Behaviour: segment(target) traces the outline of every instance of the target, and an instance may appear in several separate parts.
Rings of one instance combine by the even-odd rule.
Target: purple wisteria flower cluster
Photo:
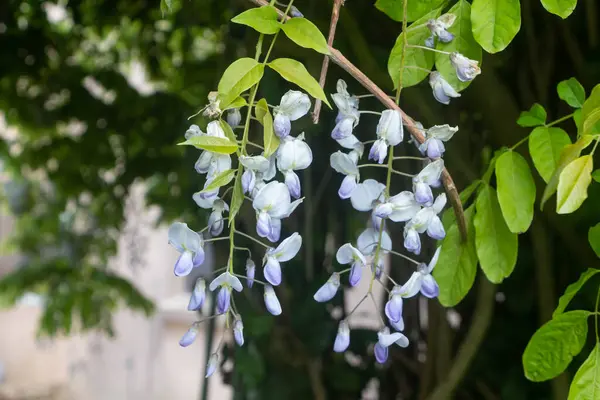
[[[282,308],[274,288],[282,283],[282,264],[297,256],[302,244],[302,238],[297,232],[280,241],[282,220],[290,216],[302,201],[300,180],[296,172],[309,167],[312,162],[312,151],[305,141],[303,132],[296,136],[291,135],[292,122],[306,115],[311,106],[310,98],[302,92],[290,90],[282,97],[279,106],[270,106],[273,111],[273,132],[279,145],[267,155],[263,146],[252,144],[264,152],[250,155],[243,144],[239,150],[237,159],[238,165],[232,169],[232,154],[203,150],[194,166],[199,174],[207,176],[202,190],[194,194],[193,199],[199,207],[210,211],[206,227],[198,232],[191,229],[184,222],[174,222],[169,229],[169,243],[181,254],[175,264],[174,272],[176,276],[185,276],[205,261],[204,244],[209,241],[230,240],[230,257],[226,266],[215,271],[220,274],[208,282],[205,276],[196,281],[187,309],[194,312],[202,307],[207,296],[207,291],[216,292],[216,314],[207,318],[223,316],[235,342],[240,346],[244,345],[243,320],[235,305],[233,293],[244,291],[243,280],[250,289],[256,284],[263,286],[265,308],[273,315],[282,314]],[[240,126],[242,115],[238,108],[229,109],[226,116],[227,126],[220,118],[223,113],[219,108],[218,99],[209,94],[209,105],[205,108],[204,115],[210,118],[219,118],[208,123],[205,133],[196,125],[191,125],[184,137],[189,141],[196,137],[229,138],[226,130],[245,129],[242,144],[246,143],[247,128]],[[225,199],[229,193],[236,197],[235,183],[227,190],[222,190],[232,179],[221,185],[217,184],[228,174],[239,175],[241,190],[240,201],[249,200],[256,214],[256,235],[278,245],[271,246],[248,234],[237,230],[228,215],[233,199],[229,205]],[[264,282],[256,278],[256,266],[249,248],[235,246],[234,236],[239,234],[265,248],[262,260]],[[201,320],[192,325],[179,342],[183,348],[192,344],[197,336]],[[244,266],[245,274],[234,265],[233,250],[246,251],[249,255]],[[207,377],[214,373],[219,362],[218,349],[210,356],[206,371]],[[226,227],[229,218],[229,235],[221,237]],[[276,178],[280,172],[281,181]]]
[[[394,109],[381,111],[375,134],[375,139],[362,143],[354,133],[360,119],[359,98],[349,94],[345,82],[339,79],[336,92],[332,97],[338,109],[337,123],[330,136],[348,151],[337,151],[330,156],[331,167],[344,176],[338,194],[341,199],[350,199],[353,208],[358,211],[370,213],[369,225],[358,237],[356,243],[345,243],[337,250],[336,259],[338,263],[350,267],[333,273],[314,295],[314,299],[319,302],[327,302],[335,296],[342,283],[341,276],[348,273],[347,283],[352,287],[356,286],[366,273],[370,280],[369,290],[361,302],[370,295],[374,282],[379,282],[385,287],[384,274],[384,260],[388,254],[401,256],[415,264],[415,270],[407,281],[401,286],[388,277],[393,286],[388,292],[389,297],[384,309],[389,326],[382,324],[377,336],[374,352],[377,362],[383,363],[387,360],[389,346],[396,344],[402,347],[408,346],[410,340],[401,332],[405,329],[402,314],[404,299],[413,297],[419,292],[430,299],[439,295],[439,287],[431,274],[437,262],[441,247],[438,247],[431,261],[427,264],[394,250],[386,225],[390,223],[404,223],[404,251],[418,256],[421,252],[421,241],[424,234],[435,240],[442,240],[446,234],[439,215],[447,202],[444,192],[434,197],[434,189],[441,188],[441,177],[444,166],[443,155],[445,148],[443,143],[451,139],[458,129],[447,125],[434,126],[423,130],[425,142],[417,147],[423,157],[393,157],[393,148],[404,141],[404,128],[401,111]],[[390,193],[389,177],[386,184],[370,179],[361,180],[360,171],[362,167],[379,167],[387,161],[388,174],[402,175],[412,179],[406,185],[412,190],[404,190],[396,194]],[[350,317],[358,305],[340,322],[333,348],[337,352],[344,352],[350,344]],[[419,173],[412,175],[395,170],[394,164],[406,158],[422,160],[423,167]],[[367,143],[372,143],[367,157],[376,164],[360,163]]]

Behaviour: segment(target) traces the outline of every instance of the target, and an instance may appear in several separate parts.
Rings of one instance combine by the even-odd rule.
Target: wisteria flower
[[[458,130],[458,127],[451,127],[447,124],[442,125],[436,125],[426,130],[425,134],[426,138],[425,142],[418,147],[421,153],[432,159],[436,159],[442,157],[445,151],[445,147],[443,143],[449,141]]]
[[[289,190],[292,197],[296,198],[300,198],[301,189],[300,180],[294,171],[308,168],[312,162],[313,158],[311,149],[304,140],[304,134],[300,134],[296,139],[288,135],[281,143],[277,153],[277,167],[285,175],[285,182]]]
[[[359,102],[358,98],[349,94],[347,90],[347,84],[341,78],[337,83],[337,93],[331,95],[338,109],[338,113],[336,117],[336,125],[333,130],[331,136],[334,139],[339,142],[348,138],[352,138],[357,141],[356,137],[352,133],[354,129],[359,123],[360,115],[358,111]],[[340,143],[345,148],[349,143],[345,145]]]
[[[457,76],[460,81],[465,82],[472,81],[475,77],[481,73],[481,69],[478,65],[478,61],[473,60],[469,59],[458,52],[454,52],[449,55],[451,63],[455,69]]]
[[[240,123],[242,119],[241,113],[239,109],[240,108],[234,108],[228,110],[226,118],[227,123],[229,124],[232,129],[238,126]]]
[[[207,96],[209,103],[204,109],[203,116],[205,116],[212,119],[217,118],[221,115],[222,111],[220,108],[220,100],[218,97],[218,91],[211,91]]]
[[[214,374],[218,365],[219,357],[217,353],[213,353],[210,357],[207,365],[205,378],[207,378]]]
[[[435,71],[431,71],[429,78],[429,83],[432,89],[434,98],[439,102],[446,105],[450,103],[450,98],[457,98],[461,96],[442,76],[439,72]]]
[[[179,342],[180,347],[186,347],[192,344],[195,340],[197,336],[198,332],[198,324],[194,323],[182,337]]]
[[[289,90],[282,98],[279,106],[274,108],[274,119],[273,126],[275,134],[282,139],[288,136],[291,130],[291,122],[296,120],[307,114],[311,106],[311,101],[307,95],[299,91]]]
[[[384,310],[386,315],[390,322],[397,323],[403,320],[402,315],[403,309],[402,288],[401,286],[395,285],[390,293],[389,298],[385,306]]]
[[[206,293],[206,281],[202,278],[198,278],[194,286],[188,305],[187,309],[190,311],[194,311],[199,310],[202,306],[204,302]]]
[[[196,232],[188,228],[187,224],[179,222],[175,222],[170,227],[168,233],[169,243],[181,254],[175,265],[174,272],[176,276],[185,276],[189,274],[193,268],[199,266],[204,262],[205,254],[203,247],[203,241],[201,236]]]
[[[263,273],[267,281],[274,286],[278,286],[281,282],[282,278],[281,266],[280,263],[288,261],[295,257],[300,249],[302,244],[302,237],[296,232],[284,240],[274,249],[268,249],[263,260]]]
[[[396,195],[389,198],[385,201],[377,205],[374,210],[374,214],[378,217],[383,218],[388,218],[395,222],[402,222],[407,221],[414,217],[421,208],[421,205],[417,202],[413,193],[409,191],[403,191]]]
[[[365,181],[357,185],[353,191],[350,198],[353,208],[359,211],[370,211],[374,208],[376,201],[380,199],[385,189],[385,185],[372,179],[366,179]]]
[[[269,234],[267,235],[267,239],[273,243],[278,242],[280,238],[281,228],[281,219],[271,218],[271,229]],[[302,198],[294,201],[290,203],[290,206],[286,214],[282,218],[282,219],[287,218],[291,215],[296,208],[302,203],[304,199]]]
[[[231,293],[232,289],[238,292],[242,292],[243,287],[240,281],[237,277],[233,275],[228,272],[224,272],[212,281],[209,286],[209,291],[214,291],[218,288],[220,288],[217,297],[217,310],[219,314],[225,313],[229,309]]]
[[[212,236],[217,236],[221,234],[223,230],[224,226],[223,211],[229,211],[229,207],[222,199],[217,199],[212,206],[212,211],[209,217],[208,221],[209,231]]]
[[[446,30],[454,24],[456,19],[456,15],[448,13],[441,16],[436,19],[430,19],[427,23],[427,27],[433,35],[429,38],[433,42],[434,37],[438,38],[440,42],[444,43],[448,43],[454,39],[454,35]]]
[[[356,248],[349,243],[346,243],[339,248],[336,254],[336,259],[339,263],[343,265],[348,264],[352,264],[349,276],[349,282],[351,286],[355,286],[359,283],[362,273],[362,269],[367,263],[364,255]]]
[[[242,183],[242,188],[244,193],[251,193],[254,189],[256,183],[257,177],[257,173],[263,174],[269,170],[270,165],[270,161],[262,155],[256,156],[247,156],[241,155],[239,158],[240,163],[244,166],[245,169],[241,179]]]
[[[408,281],[404,284],[400,290],[401,296],[405,298],[409,298],[414,296],[420,291],[422,295],[428,298],[436,298],[439,294],[439,287],[435,279],[431,274],[437,263],[441,249],[441,247],[438,247],[435,252],[429,264],[421,263],[418,268],[411,276]]]
[[[184,136],[186,140],[188,140],[193,137],[206,135],[199,127],[198,125],[194,124],[192,124],[186,131]]]
[[[444,167],[444,161],[441,159],[437,159],[424,167],[413,179],[413,191],[415,196],[415,200],[420,204],[427,206],[431,205],[433,201],[433,194],[431,188],[431,186],[438,184]]]
[[[264,297],[265,305],[268,311],[273,315],[279,315],[283,312],[279,301],[272,286],[267,284],[264,289]]]
[[[239,346],[243,346],[244,342],[243,329],[243,325],[242,321],[241,316],[237,315],[236,314],[233,326],[233,330],[234,338],[236,342]]]
[[[346,320],[342,320],[339,324],[337,333],[334,344],[333,350],[338,353],[345,352],[349,346],[350,342],[350,331],[348,323]]]
[[[386,362],[388,357],[388,347],[395,343],[396,344],[401,347],[408,347],[409,341],[406,336],[399,332],[390,333],[389,327],[385,327],[378,332],[378,342],[375,344],[374,349],[375,357],[378,363],[382,364]]]
[[[360,176],[357,164],[358,160],[357,153],[353,151],[349,154],[346,154],[340,151],[338,151],[330,156],[330,163],[332,168],[337,172],[346,175],[338,191],[338,194],[341,199],[345,199],[349,198],[356,187]],[[355,154],[354,158],[351,154]]]
[[[368,228],[360,234],[357,240],[357,248],[364,256],[374,256],[377,252],[377,246],[379,242],[380,234],[379,229]],[[381,233],[381,239],[380,248],[376,259],[373,260],[372,265],[372,269],[374,270],[376,278],[379,278],[383,269],[383,255],[392,250],[392,242],[388,233],[384,229]]]
[[[249,258],[248,258],[246,262],[246,268],[247,284],[248,288],[252,288],[254,281],[255,276],[256,266],[253,260]]]
[[[395,146],[403,140],[403,126],[401,113],[397,110],[386,110],[383,111],[376,129],[376,133],[378,138],[372,146],[369,155],[369,159],[377,161],[381,165],[387,156],[387,146]]]
[[[329,278],[324,285],[321,286],[314,295],[313,298],[318,302],[326,302],[330,300],[334,297],[338,290],[340,285],[340,277],[338,272],[334,272]]]
[[[419,234],[426,232],[428,236],[436,240],[440,240],[444,238],[446,234],[442,223],[438,215],[443,209],[446,203],[446,196],[443,192],[436,199],[432,206],[423,208],[405,225],[404,232],[404,246],[407,250],[416,254],[420,254],[421,248],[421,243]]]
[[[291,203],[290,194],[286,185],[279,182],[273,181],[265,185],[256,195],[253,201],[253,207],[257,214],[257,232],[260,237],[266,237],[270,234],[272,229],[273,219],[281,219],[286,217],[289,213]]]

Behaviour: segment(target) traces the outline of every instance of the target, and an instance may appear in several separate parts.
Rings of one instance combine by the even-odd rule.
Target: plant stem
[[[543,126],[547,127],[550,127],[560,123],[573,117],[574,113],[573,113],[566,115],[552,122],[545,125]]]
[[[405,66],[402,68],[409,69],[414,69],[419,70],[430,73],[432,72],[431,70],[417,66]]]
[[[364,301],[368,296],[368,293],[361,298],[361,299],[354,307],[351,311],[345,318],[345,319],[349,319],[350,317],[356,310]]]
[[[392,158],[395,160],[393,161],[400,160],[416,160],[423,161],[428,159],[425,157],[407,156],[399,156]]]
[[[254,278],[252,280],[257,283],[260,284],[264,285],[268,285],[269,284],[265,282]],[[232,274],[235,276],[239,278],[242,278],[248,280],[249,278],[247,276],[239,274]]]
[[[598,309],[600,301],[600,286],[599,286],[597,294],[596,302],[595,307],[595,312],[594,316],[595,322],[595,331],[596,343],[598,343],[600,342],[598,329]]]
[[[391,162],[388,161],[388,165],[378,164],[362,164],[358,166],[358,168],[371,167],[381,168],[385,168],[388,169]],[[403,176],[410,177],[414,177],[414,175],[395,170],[391,169],[390,169],[389,173],[392,173]],[[393,148],[394,147],[390,146],[390,151],[389,160],[393,161]],[[389,190],[387,192],[389,195]]]
[[[514,150],[526,141],[528,140],[529,136],[530,135],[526,135],[525,137],[520,140],[514,145],[509,149]]]
[[[260,149],[264,151],[264,147],[260,145],[254,143],[250,141],[247,141],[247,144],[255,147]]]
[[[230,239],[227,237],[217,237],[215,238],[206,239],[204,240],[205,244],[207,242],[212,242],[224,240]]]
[[[366,110],[362,110],[358,112],[361,114],[372,114],[376,115],[381,116],[382,113],[381,112]]]
[[[386,251],[390,252],[389,253],[403,258],[417,265],[420,265],[421,263],[415,260],[408,256],[407,256],[395,251],[384,249],[382,250]]]
[[[448,52],[424,46],[418,45],[407,45],[407,47],[412,48],[417,48],[430,51],[439,53],[447,55],[450,55],[450,52]]]
[[[271,247],[263,243],[259,240],[241,231],[236,231],[236,233],[245,237],[268,249]]]

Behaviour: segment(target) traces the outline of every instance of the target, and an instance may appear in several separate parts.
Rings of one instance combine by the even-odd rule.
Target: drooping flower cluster
[[[393,149],[405,139],[402,116],[398,109],[389,109],[381,112],[368,158],[380,164],[388,159],[388,174],[405,175],[413,179],[406,184],[410,189],[394,194],[390,193],[390,187],[373,179],[361,180],[360,169],[373,164],[360,164],[365,146],[353,133],[360,116],[358,98],[349,94],[345,82],[339,80],[337,86],[337,93],[331,95],[339,109],[335,127],[330,136],[350,152],[337,151],[330,156],[331,168],[344,176],[338,194],[341,199],[349,199],[355,210],[370,213],[369,225],[358,237],[356,243],[346,243],[339,247],[336,256],[338,264],[349,267],[333,273],[314,295],[315,301],[324,302],[331,300],[343,284],[342,276],[347,273],[349,286],[356,286],[366,274],[370,276],[369,293],[375,280],[385,286],[384,261],[389,254],[399,255],[413,262],[416,267],[410,278],[401,286],[388,277],[393,284],[384,311],[390,326],[380,327],[374,347],[374,354],[377,361],[383,363],[387,360],[389,348],[393,343],[406,348],[410,340],[403,334],[404,322],[402,317],[403,301],[421,292],[425,296],[431,298],[438,296],[439,289],[431,273],[436,264],[441,248],[437,249],[429,265],[393,250],[393,244],[385,225],[391,223],[404,223],[404,249],[416,255],[421,253],[421,235],[425,234],[435,240],[442,240],[446,235],[439,215],[446,203],[445,193],[434,196],[433,189],[440,188],[444,163],[441,158],[445,150],[443,142],[449,141],[458,129],[445,125],[436,126],[423,130],[425,140],[418,148],[422,155],[423,168],[418,174],[412,175],[396,170],[394,164],[407,157],[392,157]],[[350,344],[350,327],[349,318],[353,311],[340,321],[333,348],[337,352],[344,352]],[[435,34],[441,41],[452,40],[451,35],[445,33],[443,23],[429,21],[437,24]]]
[[[293,137],[291,122],[305,116],[312,105],[308,95],[291,89],[282,97],[279,106],[273,108],[272,132],[265,132],[265,137],[272,134],[271,141],[278,139],[276,149],[269,145],[269,153],[250,154],[246,148],[248,129],[242,125],[242,114],[239,108],[220,109],[219,98],[212,91],[209,95],[209,103],[204,110],[204,115],[210,118],[218,118],[208,123],[205,133],[196,125],[192,125],[185,133],[186,142],[202,149],[202,141],[206,137],[218,138],[236,144],[231,138],[235,129],[243,128],[244,132],[237,158],[237,166],[232,169],[235,160],[229,152],[220,153],[216,147],[209,147],[202,151],[194,167],[199,174],[207,176],[203,188],[193,195],[193,200],[201,208],[209,211],[207,226],[199,232],[190,229],[186,223],[174,222],[169,229],[169,242],[180,254],[174,268],[175,276],[185,276],[204,262],[205,255],[204,248],[206,242],[230,239],[230,259],[221,273],[209,282],[206,276],[196,280],[187,308],[191,311],[201,310],[207,296],[207,289],[215,294],[217,315],[209,317],[225,316],[235,342],[240,346],[244,345],[243,321],[235,306],[233,294],[244,291],[243,279],[251,289],[256,282],[264,287],[265,308],[273,315],[281,315],[282,309],[274,288],[282,283],[282,264],[296,256],[302,246],[302,237],[297,233],[292,234],[273,247],[235,229],[235,218],[228,215],[233,204],[241,202],[248,196],[256,215],[256,234],[275,244],[280,241],[282,220],[290,216],[302,201],[300,180],[296,172],[309,167],[312,162],[312,151],[305,141],[303,132]],[[256,279],[256,267],[248,248],[234,246],[233,239],[236,233],[244,236],[264,247],[264,256],[262,261],[264,281]],[[196,321],[179,341],[182,347],[192,344],[198,333],[201,321]],[[244,266],[245,274],[234,265],[233,250],[246,251],[250,253]],[[216,369],[219,361],[218,350],[210,356],[205,375],[210,376]],[[227,226],[229,218],[229,237],[220,237]],[[248,119],[253,106],[248,104]],[[231,187],[223,190],[232,180]],[[221,119],[226,112],[226,122]],[[282,178],[277,181],[277,171]],[[225,200],[230,193],[229,203]]]

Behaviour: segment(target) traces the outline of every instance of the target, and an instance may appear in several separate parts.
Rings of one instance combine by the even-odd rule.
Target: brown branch
[[[327,42],[329,47],[332,47],[336,31],[337,25],[339,18],[340,7],[344,4],[345,0],[334,0],[333,8],[331,17],[330,28]],[[323,60],[319,82],[321,88],[323,89],[325,84],[329,63],[329,57],[326,55]],[[320,99],[316,99],[314,109],[312,115],[313,123],[316,124],[319,122],[320,111],[322,106],[322,102]]]
[[[400,111],[402,116],[404,125],[412,136],[418,143],[424,143],[425,137],[412,118],[402,111],[400,107],[380,88],[360,70],[355,66],[338,50],[329,45],[330,54],[329,58],[347,72],[380,101],[386,108]],[[463,207],[456,187],[452,178],[446,168],[441,175],[443,183],[450,202],[454,210],[462,240],[466,242],[467,236],[467,230]],[[267,0],[248,0],[260,6],[268,5]],[[290,19],[282,11],[278,10],[280,17]]]

